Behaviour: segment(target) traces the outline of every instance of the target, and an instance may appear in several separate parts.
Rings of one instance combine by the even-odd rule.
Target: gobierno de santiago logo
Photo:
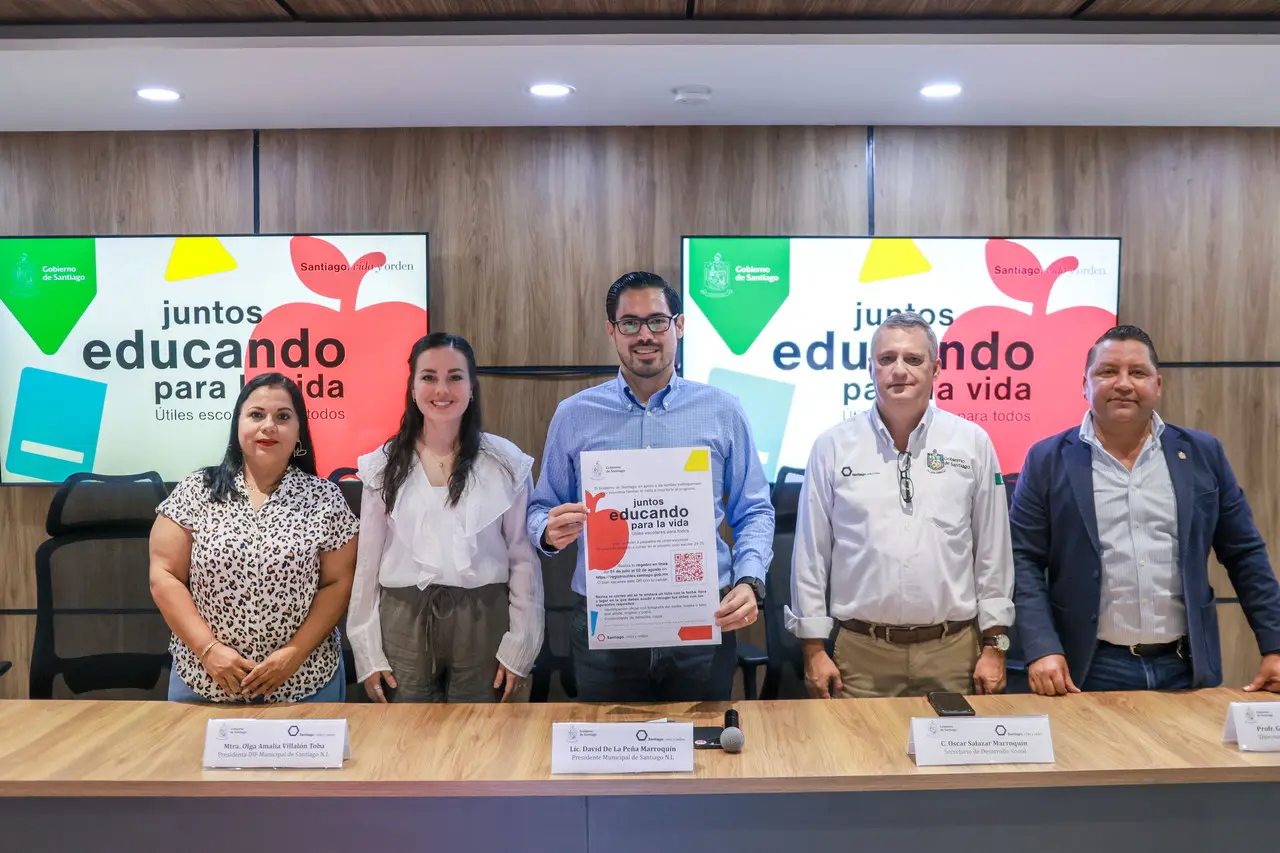
[[[717,252],[712,260],[704,262],[704,273],[703,282],[704,286],[699,292],[709,298],[722,298],[732,295],[733,291],[729,285],[729,263],[723,259],[722,253]]]

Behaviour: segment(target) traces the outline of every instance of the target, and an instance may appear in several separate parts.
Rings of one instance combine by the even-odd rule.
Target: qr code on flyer
[[[693,552],[695,553],[674,554],[675,568],[675,583],[697,583],[703,581],[703,552]]]

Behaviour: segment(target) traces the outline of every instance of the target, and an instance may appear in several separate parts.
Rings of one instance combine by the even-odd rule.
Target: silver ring
[[[381,685],[375,685],[375,691],[379,692],[379,693],[383,692],[383,689]]]

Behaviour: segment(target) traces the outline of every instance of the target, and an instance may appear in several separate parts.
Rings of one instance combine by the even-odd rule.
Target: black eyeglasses
[[[912,502],[914,491],[914,487],[910,475],[911,456],[909,452],[900,452],[898,458],[898,479],[901,499],[909,506]]]
[[[635,318],[625,318],[621,320],[611,321],[618,331],[625,336],[633,336],[639,333],[642,326],[647,326],[649,330],[655,334],[665,332],[670,328],[675,316],[655,315],[643,319]]]

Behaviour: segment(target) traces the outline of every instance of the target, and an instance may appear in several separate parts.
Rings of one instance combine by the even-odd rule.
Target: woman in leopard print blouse
[[[152,595],[173,632],[170,648],[174,659],[169,688],[170,700],[201,702],[246,702],[344,701],[346,681],[336,625],[347,606],[353,580],[359,524],[337,485],[317,476],[304,399],[295,382],[273,372],[247,382],[236,401],[228,448],[221,464],[188,475],[158,508],[150,542]]]

